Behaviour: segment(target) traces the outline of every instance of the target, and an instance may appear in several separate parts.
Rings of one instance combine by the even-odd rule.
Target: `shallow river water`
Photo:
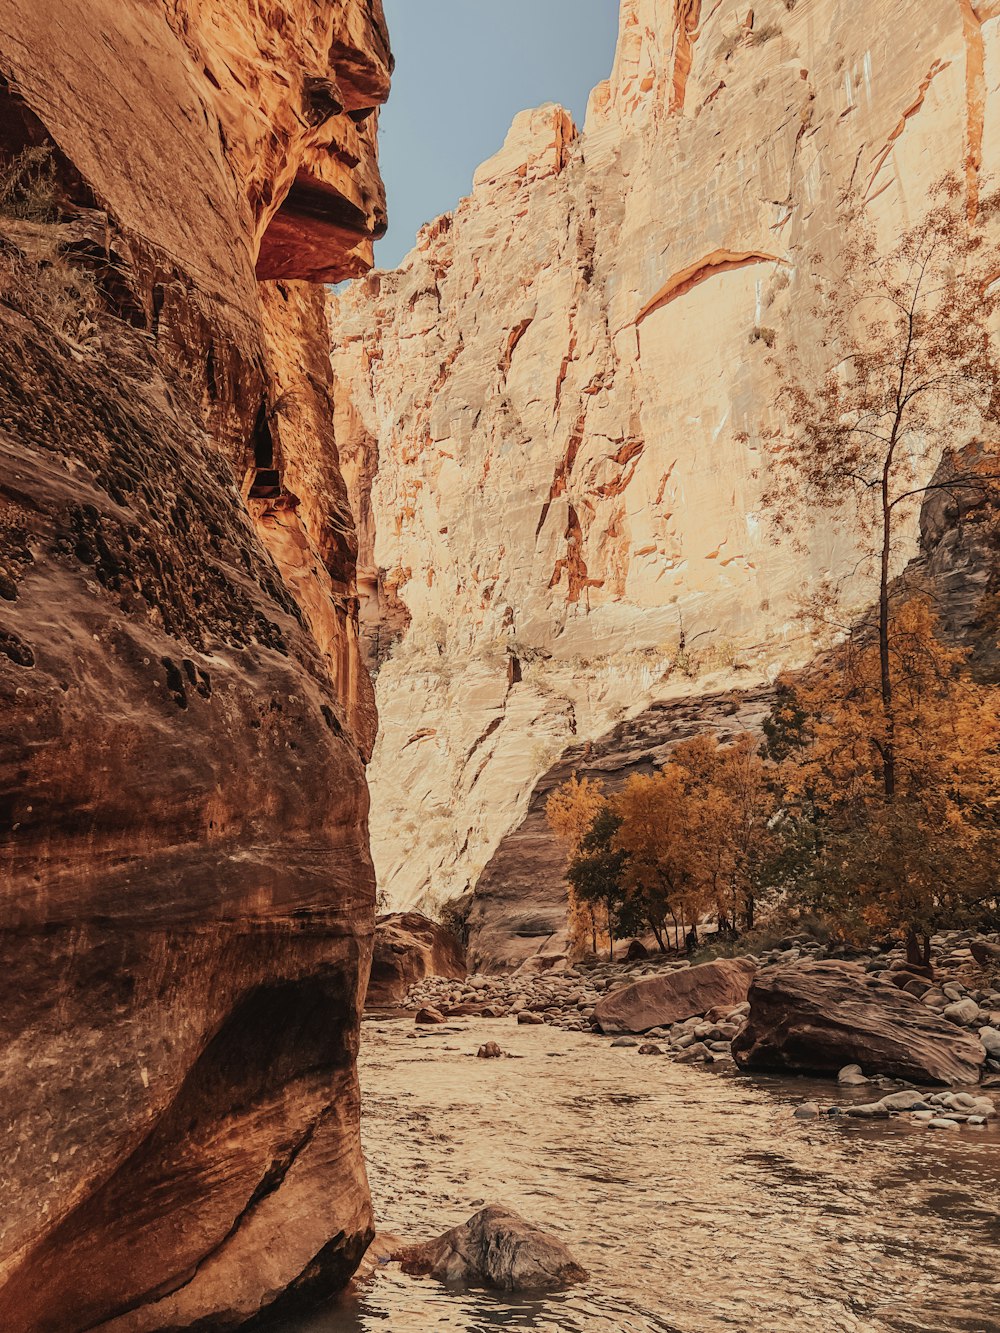
[[[393,1265],[347,1294],[334,1308],[282,1333],[478,1333],[498,1329],[559,1333],[1000,1333],[1000,1131],[933,1130],[892,1122],[795,1121],[791,1111],[813,1093],[825,1105],[839,1099],[835,1085],[798,1079],[757,1079],[646,1057],[593,1036],[473,1018],[411,1039],[411,1020],[366,1020],[363,1037],[364,1139],[379,1229],[414,1240],[430,1238],[471,1216],[482,1202],[506,1203],[563,1239],[591,1275],[589,1283],[537,1302],[448,1289],[431,1280],[406,1278]],[[476,1049],[490,1038],[521,1059],[476,1060]]]

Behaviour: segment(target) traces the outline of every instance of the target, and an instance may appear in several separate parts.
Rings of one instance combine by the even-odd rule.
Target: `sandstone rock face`
[[[715,1008],[732,1009],[745,1002],[756,971],[754,963],[743,959],[721,959],[712,962],[645,979],[604,996],[595,1007],[594,1018],[603,1033],[641,1033],[703,1014]]]
[[[511,1210],[495,1205],[483,1209],[466,1223],[423,1245],[409,1247],[398,1254],[404,1271],[413,1274],[428,1274],[444,1282],[486,1286],[505,1291],[536,1291],[560,1289],[587,1279],[588,1275],[559,1240],[541,1230]]]
[[[475,886],[506,833],[536,813],[534,785],[570,747],[594,740],[655,702],[757,685],[812,653],[792,613],[802,589],[855,567],[841,523],[802,524],[807,555],[775,537],[761,511],[760,426],[775,423],[771,352],[809,343],[811,254],[835,255],[838,205],[845,192],[862,196],[886,243],[925,208],[936,178],[958,172],[971,201],[996,162],[1000,21],[995,5],[952,0],[763,0],[740,10],[702,0],[623,0],[620,38],[611,81],[595,90],[581,134],[554,105],[518,117],[502,151],[478,171],[472,195],[425,229],[399,271],[369,275],[332,303],[338,432],[360,521],[364,634],[377,675],[382,731],[373,762],[373,851],[380,879],[395,905],[431,904]],[[956,588],[968,583],[963,557],[945,541],[937,546]]]
[[[855,964],[825,961],[798,964],[759,974],[749,991],[751,1010],[746,1026],[733,1042],[733,1056],[741,1067],[834,1075],[847,1065],[858,1064],[866,1075],[883,1074],[927,1084],[977,1083],[986,1053],[980,1041],[927,1009],[917,998],[867,974]]]
[[[51,198],[0,200],[0,713],[0,926],[4,1208],[0,1226],[0,1327],[18,1333],[237,1327],[267,1306],[290,1310],[343,1284],[371,1236],[371,1212],[360,1149],[355,1049],[371,944],[374,898],[363,765],[374,737],[374,700],[359,656],[354,526],[332,436],[332,381],[323,345],[323,291],[297,279],[341,278],[364,270],[383,211],[372,118],[351,116],[384,96],[390,63],[378,0],[258,5],[239,0],[0,1],[0,159],[6,167],[27,148],[49,153]]]
[[[463,952],[456,938],[441,925],[415,912],[380,916],[376,923],[371,973],[366,1000],[367,1007],[383,1007],[399,1004],[406,996],[411,987],[428,975],[464,980],[467,974]]]

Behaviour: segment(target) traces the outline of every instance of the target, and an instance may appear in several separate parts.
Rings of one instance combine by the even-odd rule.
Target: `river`
[[[445,1289],[433,1280],[405,1278],[394,1265],[345,1295],[335,1307],[282,1333],[479,1333],[499,1329],[554,1333],[995,1333],[1000,1329],[1000,1129],[929,1130],[897,1120],[866,1123],[846,1118],[796,1121],[793,1108],[811,1095],[825,1105],[850,1096],[827,1082],[741,1076],[639,1055],[595,1036],[479,1019],[461,1020],[413,1039],[411,1021],[368,1019],[363,1034],[364,1141],[379,1229],[415,1240],[429,1238],[468,1218],[482,1202],[506,1203],[563,1239],[591,1275],[589,1283],[539,1301]],[[476,1060],[475,1050],[490,1038],[518,1059]]]

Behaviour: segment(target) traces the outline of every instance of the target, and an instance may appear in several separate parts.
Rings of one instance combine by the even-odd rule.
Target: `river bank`
[[[931,1135],[902,1118],[874,1123],[845,1116],[798,1122],[794,1109],[812,1098],[847,1106],[870,1097],[870,1092],[813,1080],[739,1075],[731,1066],[703,1067],[643,1058],[596,1035],[473,1017],[455,1019],[412,1040],[412,1018],[369,1017],[364,1023],[361,1062],[364,1143],[379,1229],[416,1239],[429,1237],[468,1217],[482,1201],[506,1203],[560,1236],[592,1275],[588,1284],[540,1301],[445,1289],[431,1280],[406,1278],[393,1266],[353,1288],[335,1308],[279,1333],[422,1333],[429,1329],[481,1333],[500,1327],[542,1333],[836,1333],[995,1333],[1000,1326],[996,1263],[1000,1235],[995,1204],[1000,1186],[1000,1128]],[[476,1050],[488,1040],[499,1040],[513,1059],[477,1060]]]

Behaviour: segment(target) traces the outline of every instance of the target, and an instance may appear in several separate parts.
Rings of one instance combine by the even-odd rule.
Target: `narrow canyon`
[[[618,44],[580,122],[554,101],[521,112],[453,209],[427,222],[398,268],[374,266],[388,220],[378,130],[396,64],[381,0],[0,0],[0,1180],[0,1329],[5,1333],[405,1333],[511,1325],[546,1333],[833,1329],[907,1333],[1000,1328],[1000,1303],[977,1264],[995,1265],[995,1232],[970,1181],[998,1181],[1000,1058],[1000,734],[1000,470],[991,472],[999,427],[1000,3],[978,0],[620,0]],[[806,440],[823,463],[872,418],[843,408],[884,370],[885,323],[851,309],[829,339],[822,323],[857,273],[919,262],[922,233],[941,243],[952,341],[910,395],[903,370],[882,480],[844,474],[883,501],[881,567],[824,474],[799,506],[784,504],[795,465],[774,441]],[[705,889],[708,829],[723,843],[739,797],[690,793],[736,755],[760,798],[753,850]],[[666,817],[683,803],[692,853],[666,894]],[[890,1235],[902,1208],[930,1250],[903,1253]],[[672,804],[637,813],[640,796],[677,775]],[[910,488],[888,500],[893,457],[906,457]],[[920,1323],[896,1308],[905,1285],[923,1291]],[[934,342],[933,322],[909,310],[910,343]],[[870,869],[900,839],[890,890]]]

